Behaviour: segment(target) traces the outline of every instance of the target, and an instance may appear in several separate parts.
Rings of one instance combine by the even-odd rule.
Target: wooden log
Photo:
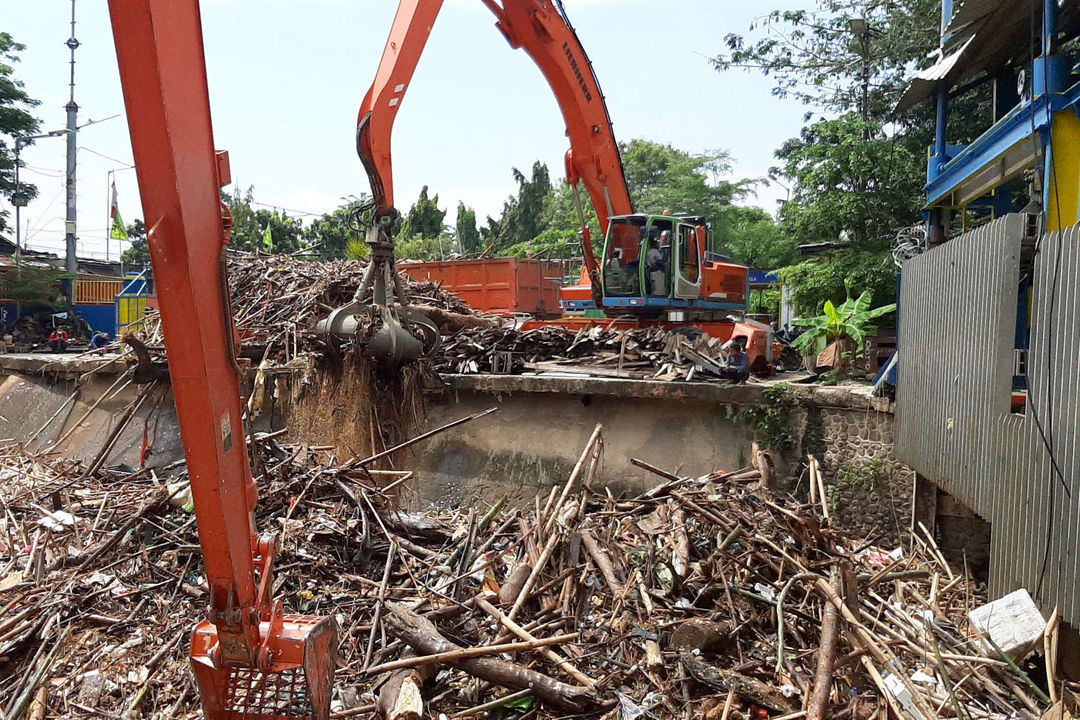
[[[814,684],[807,703],[807,720],[823,720],[831,693],[839,632],[839,609],[830,602],[824,603],[819,649],[817,655],[817,661]],[[843,583],[840,571],[834,570],[832,581],[833,588],[839,594],[843,595]]]
[[[646,665],[652,670],[656,671],[663,667],[664,661],[659,643],[655,640],[645,640]]]
[[[763,489],[770,490],[774,488],[776,484],[776,473],[771,459],[767,453],[763,451],[760,445],[756,441],[752,445],[752,462],[755,468],[761,475],[761,486]]]
[[[418,667],[400,670],[392,673],[379,688],[378,708],[385,720],[421,720],[424,716],[424,703],[421,687],[433,674],[433,665],[423,665]]]
[[[433,321],[443,335],[455,334],[465,329],[479,328],[486,329],[494,328],[497,324],[497,319],[476,315],[465,315],[429,305],[413,305],[412,308],[425,315]]]
[[[622,584],[616,576],[610,560],[592,535],[588,530],[581,530],[580,535],[587,552],[597,565],[613,595],[617,597],[622,595]]]
[[[29,708],[28,716],[28,720],[44,720],[47,708],[47,687],[43,685],[37,688]]]
[[[476,598],[475,603],[486,612],[521,639],[530,642],[537,642],[538,640],[517,623],[507,617],[497,608],[492,605],[484,598]],[[591,687],[596,682],[548,647],[539,648],[539,652],[562,669],[576,681],[583,686]]]
[[[558,498],[552,507],[546,507],[542,517],[537,519],[545,533],[552,531],[571,492],[575,489],[577,481],[583,469],[588,458],[591,454],[596,443],[601,442],[603,424],[597,424],[594,429]]]
[[[500,587],[498,595],[498,601],[500,605],[510,605],[516,601],[520,594],[533,569],[528,563],[522,563],[513,570],[504,584]]]
[[[592,689],[562,683],[534,670],[496,658],[480,657],[445,661],[450,665],[483,680],[514,690],[532,689],[535,697],[544,703],[570,713],[580,713],[596,705],[596,699]],[[464,650],[443,637],[432,623],[399,604],[388,603],[389,614],[384,621],[389,631],[419,654],[429,656]]]
[[[686,527],[687,518],[684,509],[678,506],[672,513],[673,527],[673,538],[672,569],[680,580],[686,580],[690,571],[690,542]]]
[[[683,652],[680,657],[681,664],[695,681],[720,692],[733,691],[743,699],[780,713],[791,713],[797,709],[791,700],[784,697],[778,689],[765,683],[730,670],[719,669],[694,656],[689,652]]]

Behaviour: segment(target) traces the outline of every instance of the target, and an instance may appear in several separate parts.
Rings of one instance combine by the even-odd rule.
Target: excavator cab
[[[650,306],[644,299],[665,298],[671,295],[673,259],[679,255],[675,244],[675,220],[669,216],[652,216],[637,214],[611,217],[602,257],[604,297],[628,298],[631,307],[645,308]]]

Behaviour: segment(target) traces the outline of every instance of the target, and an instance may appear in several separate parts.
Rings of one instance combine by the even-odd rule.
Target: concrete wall
[[[0,438],[24,442],[30,452],[48,451],[62,457],[89,462],[99,453],[125,411],[143,388],[132,384],[112,386],[117,377],[105,375],[79,385],[76,394],[76,382],[55,376],[37,378],[9,375],[0,378]],[[117,438],[106,464],[140,468],[145,439],[148,449],[145,459],[148,466],[161,467],[184,458],[171,392],[167,388],[146,401]],[[62,442],[54,446],[54,442],[66,435]]]
[[[603,424],[604,460],[599,480],[617,493],[623,490],[636,493],[654,485],[659,478],[629,463],[633,457],[682,476],[700,476],[716,470],[734,470],[749,464],[750,437],[746,428],[732,420],[728,406],[708,401],[648,399],[586,394],[507,394],[457,390],[428,405],[428,427],[437,427],[458,418],[495,406],[498,412],[449,431],[418,446],[413,465],[418,470],[416,487],[421,503],[458,504],[479,497],[490,501],[508,493],[514,500],[529,500],[540,490],[565,482],[597,423]]]
[[[546,388],[531,377],[468,376],[450,379],[455,388],[428,406],[429,428],[495,405],[500,411],[426,442],[416,450],[419,501],[454,505],[478,497],[491,501],[509,492],[515,499],[530,500],[536,492],[566,479],[596,423],[604,423],[605,461],[600,479],[614,491],[640,492],[660,479],[629,463],[633,456],[680,475],[698,476],[716,470],[730,470],[747,466],[755,430],[736,420],[739,406],[762,402],[761,386],[709,386],[681,384],[667,389],[678,397],[664,396],[664,383],[628,385],[602,380],[550,380]],[[893,453],[894,419],[889,402],[849,388],[793,388],[796,405],[790,413],[796,446],[784,457],[775,457],[780,472],[798,468],[808,452],[820,460],[833,520],[846,529],[873,537],[879,544],[896,546],[909,536],[914,475]],[[808,485],[791,476],[786,485],[805,497]]]
[[[622,380],[512,376],[450,376],[448,391],[429,396],[422,428],[408,428],[408,437],[494,406],[498,412],[441,433],[394,458],[394,466],[415,470],[415,478],[405,496],[414,506],[467,504],[509,495],[514,502],[529,502],[538,493],[566,480],[596,424],[604,425],[605,454],[596,482],[616,493],[638,494],[662,479],[631,464],[633,457],[682,476],[698,476],[718,470],[735,470],[749,465],[750,445],[758,431],[738,419],[738,408],[763,402],[762,386],[627,382]],[[889,545],[900,543],[908,529],[911,500],[911,474],[892,454],[893,418],[888,402],[849,389],[792,387],[791,428],[797,442],[786,457],[775,457],[780,472],[795,470],[786,487],[806,495],[806,483],[798,486],[796,477],[807,452],[821,460],[833,516],[839,525]],[[82,369],[45,378],[9,375],[0,382],[0,436],[29,442],[27,449],[38,452],[69,431],[56,453],[91,462],[141,388],[131,385],[112,386],[117,376],[101,374],[80,386],[75,403],[68,402]],[[371,378],[346,375],[310,383],[303,400],[281,407],[265,407],[255,426],[261,430],[290,426],[288,441],[337,446],[343,459],[370,451]],[[107,462],[138,468],[142,459],[144,438],[149,441],[148,464],[159,467],[183,458],[171,395],[166,392],[144,406],[121,434]],[[285,401],[288,387],[270,388],[264,398]],[[103,394],[105,398],[84,422],[74,425]],[[1,356],[0,365],[14,362],[14,356]]]

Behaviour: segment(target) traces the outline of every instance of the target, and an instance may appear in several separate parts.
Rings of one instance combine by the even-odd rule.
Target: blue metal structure
[[[928,163],[925,210],[931,247],[949,240],[953,213],[972,207],[990,207],[997,218],[1020,209],[1013,206],[1014,193],[1024,173],[1035,170],[1032,204],[1042,211],[1042,232],[1052,232],[1078,223],[1080,212],[1080,83],[1059,51],[1060,44],[1077,34],[1077,18],[1074,9],[1062,33],[1062,6],[1055,0],[1021,5],[1004,0],[967,3],[954,15],[954,0],[942,0],[941,62],[921,74],[899,105],[910,107],[909,96],[935,98],[937,127]],[[994,83],[994,123],[966,147],[947,144],[950,90],[962,77],[981,76]],[[1027,387],[1024,358],[1030,343],[1029,315],[1030,267],[1033,259],[1029,254],[1019,258],[1024,268],[1017,292],[1014,388],[1021,391]],[[1039,27],[1039,40],[1033,51],[1026,47],[1030,27]],[[930,91],[925,88],[926,83],[937,83]],[[1011,56],[1012,66],[1003,65]],[[1019,62],[1026,55],[1029,62]]]
[[[1080,101],[1080,85],[1070,76],[1065,58],[1057,54],[1059,6],[1055,0],[1043,0],[1041,54],[1033,59],[1027,96],[1009,111],[996,107],[997,121],[968,146],[949,146],[946,135],[949,113],[950,70],[963,67],[965,46],[955,54],[959,56],[941,73],[935,95],[937,123],[934,146],[930,156],[926,194],[932,242],[944,240],[948,212],[979,203],[990,203],[998,214],[1010,211],[1008,194],[994,192],[1044,158],[1043,209],[1057,209],[1061,222],[1051,222],[1047,229],[1057,229],[1076,223],[1076,211],[1065,214],[1055,198],[1077,189],[1077,178],[1072,167],[1066,168],[1053,151],[1067,144],[1070,155],[1080,136],[1075,129],[1062,127],[1070,114],[1074,120]],[[944,0],[942,4],[943,18],[942,48],[952,38],[949,28],[953,18],[953,0]],[[1010,77],[997,79],[999,95],[1007,95]],[[1066,204],[1070,209],[1076,206],[1075,193]],[[967,43],[978,43],[980,37],[976,32]]]

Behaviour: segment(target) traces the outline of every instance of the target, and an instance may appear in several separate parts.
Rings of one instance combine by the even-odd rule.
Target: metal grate
[[[277,673],[263,673],[256,670],[240,668],[230,670],[226,700],[227,711],[242,717],[258,718],[263,716],[308,718],[313,716],[313,708],[307,693],[303,668],[298,668]]]

